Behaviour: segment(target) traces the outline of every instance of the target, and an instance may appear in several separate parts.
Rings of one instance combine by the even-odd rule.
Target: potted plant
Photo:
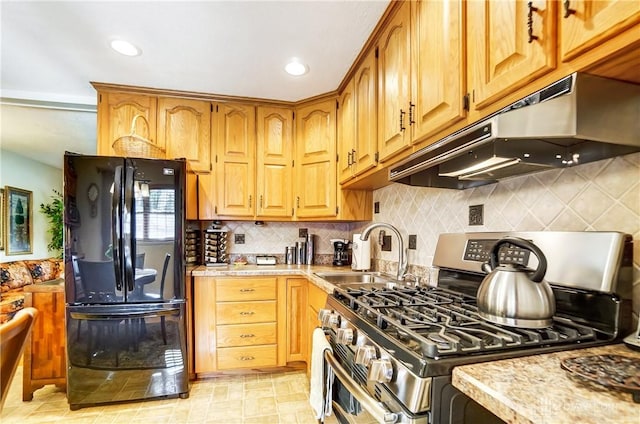
[[[62,194],[54,189],[54,194],[50,197],[54,200],[48,203],[42,203],[40,206],[40,211],[47,216],[50,225],[48,231],[51,236],[51,240],[47,247],[48,247],[49,251],[59,252],[58,256],[62,258],[63,236],[64,229],[63,220],[63,198]]]

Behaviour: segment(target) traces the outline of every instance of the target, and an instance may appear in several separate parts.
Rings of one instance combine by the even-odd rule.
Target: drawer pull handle
[[[240,289],[240,292],[244,293],[249,292],[253,292],[256,290],[252,288],[243,288],[245,289]]]
[[[239,336],[241,337],[239,338],[252,338],[256,336],[253,334],[243,334]]]
[[[256,312],[250,311],[242,311],[244,312],[240,312],[240,315],[247,316],[252,315]]]
[[[539,39],[539,37],[533,34],[533,12],[540,10],[536,7],[532,5],[534,4],[530,1],[529,1],[527,6],[528,6],[527,24],[528,30],[528,42],[529,44],[533,42],[535,40]]]
[[[255,359],[255,357],[251,356],[241,356],[240,359],[242,361],[251,361]]]

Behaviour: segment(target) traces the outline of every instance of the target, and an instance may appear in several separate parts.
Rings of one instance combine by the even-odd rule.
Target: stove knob
[[[370,370],[369,369],[368,379],[376,381],[380,383],[385,383],[390,382],[393,376],[393,367],[391,362],[387,359],[376,359],[371,361]]]
[[[375,347],[370,345],[363,345],[357,347],[355,354],[355,363],[362,365],[367,366],[377,357]]]
[[[324,316],[329,314],[333,312],[329,309],[320,309],[318,313],[318,319],[321,323],[324,319]]]
[[[330,312],[331,313],[324,314],[322,318],[322,328],[335,328],[339,327],[340,323],[340,315],[336,313]]]
[[[352,344],[354,336],[353,331],[352,329],[348,328],[338,328],[336,334],[336,342],[340,344],[347,345],[348,345]]]

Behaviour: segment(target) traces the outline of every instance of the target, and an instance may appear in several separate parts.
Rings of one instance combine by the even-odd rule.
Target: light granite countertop
[[[245,265],[230,265],[218,267],[213,267],[199,266],[192,269],[191,275],[195,277],[204,276],[216,277],[225,276],[240,276],[283,275],[303,276],[328,293],[333,293],[335,286],[314,274],[317,272],[348,272],[352,270],[348,267],[339,267],[323,265],[257,265],[247,264]]]
[[[640,361],[640,352],[631,349],[622,344],[608,346],[580,349],[456,367],[453,372],[453,385],[462,392],[508,423],[519,424],[523,423],[550,424],[562,423],[599,424],[609,423],[622,424],[640,424],[640,404],[633,402],[631,393],[613,390],[596,384],[584,382],[571,375],[561,367],[561,361],[568,358],[596,355],[622,355]]]

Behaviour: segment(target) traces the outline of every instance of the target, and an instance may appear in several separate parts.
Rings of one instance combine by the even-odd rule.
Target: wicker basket
[[[147,127],[148,129],[149,127],[148,123],[144,116],[138,114],[133,117],[130,135],[119,137],[112,145],[116,154],[120,156],[151,158],[156,158],[160,159],[165,158],[165,150],[152,143],[151,141],[135,133],[137,119],[142,119]]]

